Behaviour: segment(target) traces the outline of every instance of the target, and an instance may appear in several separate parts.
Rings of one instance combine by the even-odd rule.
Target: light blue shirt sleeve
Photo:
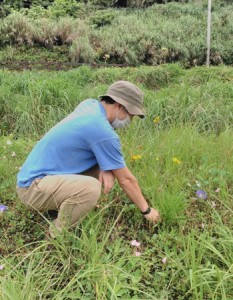
[[[106,171],[109,170],[113,170],[122,168],[126,166],[122,153],[121,149],[121,145],[119,139],[115,138],[111,138],[91,145],[91,149],[93,152],[97,160],[100,170]]]

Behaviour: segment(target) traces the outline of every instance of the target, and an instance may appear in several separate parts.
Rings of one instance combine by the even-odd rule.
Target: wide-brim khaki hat
[[[111,98],[118,103],[124,106],[130,114],[144,118],[145,114],[143,110],[143,104],[144,94],[137,86],[130,82],[121,80],[114,83],[109,87],[106,94],[98,97],[101,99],[105,96],[107,96]]]

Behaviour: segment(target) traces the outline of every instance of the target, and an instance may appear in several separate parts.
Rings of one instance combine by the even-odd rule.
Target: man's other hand
[[[155,223],[157,223],[161,221],[161,217],[159,211],[153,208],[151,208],[151,210],[149,214],[144,215],[145,218],[149,221]]]
[[[109,193],[113,186],[115,181],[115,178],[112,172],[113,171],[100,171],[99,175],[99,179],[100,183],[104,185],[104,191],[103,189],[104,194],[105,194]]]

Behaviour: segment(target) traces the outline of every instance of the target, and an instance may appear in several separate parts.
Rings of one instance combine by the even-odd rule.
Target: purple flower
[[[203,190],[197,190],[196,192],[196,196],[200,199],[201,199],[205,200],[207,197],[207,193]]]
[[[8,209],[8,207],[2,204],[0,204],[0,213],[1,213]]]

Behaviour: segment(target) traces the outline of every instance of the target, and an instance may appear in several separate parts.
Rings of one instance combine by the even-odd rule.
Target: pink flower
[[[141,255],[141,252],[137,251],[136,250],[134,254],[136,255],[134,256],[138,256],[137,257]]]
[[[137,240],[133,240],[130,242],[131,246],[139,247],[140,246],[140,242],[136,241]]]
[[[162,259],[162,263],[165,264],[167,263],[167,257],[165,257]]]
[[[3,270],[4,269],[4,265],[0,265],[0,270]]]

